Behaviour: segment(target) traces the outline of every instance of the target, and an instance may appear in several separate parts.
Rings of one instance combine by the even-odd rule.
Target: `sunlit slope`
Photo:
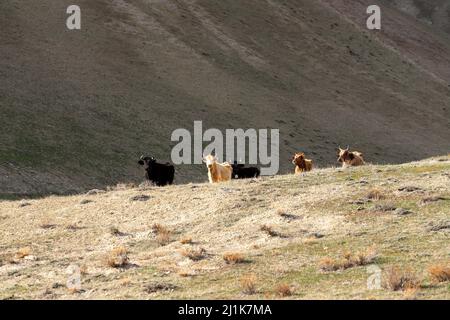
[[[400,165],[366,166],[347,169],[320,169],[301,175],[289,175],[217,184],[193,184],[164,187],[117,188],[104,192],[99,191],[73,196],[53,196],[33,200],[0,202],[0,299],[282,299],[282,293],[290,293],[284,299],[449,299],[448,278],[435,278],[449,268],[450,156]],[[367,287],[368,278],[376,274],[380,276],[379,289],[371,290]],[[392,289],[403,273],[408,282],[396,289]]]
[[[363,151],[370,162],[396,163],[448,152],[450,90],[445,66],[450,50],[434,33],[413,18],[399,20],[408,31],[388,39],[364,29],[366,12],[351,13],[360,17],[356,23],[345,14],[323,2],[309,0],[297,1],[129,1],[78,1],[82,11],[82,31],[68,31],[65,26],[67,1],[46,0],[37,2],[9,1],[0,3],[0,112],[0,194],[5,195],[73,192],[123,182],[142,180],[143,175],[135,159],[145,152],[163,161],[170,161],[170,134],[177,128],[192,129],[194,120],[202,120],[205,128],[280,128],[280,173],[291,171],[290,154],[297,150],[305,151],[320,167],[335,164],[335,147],[349,145]],[[206,180],[205,169],[199,166],[177,167],[176,183]],[[408,48],[394,47],[390,43],[402,43],[419,36],[428,42],[414,42],[428,59],[411,60]],[[385,22],[406,16],[394,10],[384,12]],[[432,57],[440,57],[438,68],[430,69]],[[387,23],[386,29],[398,27]],[[430,52],[430,44],[437,44]]]

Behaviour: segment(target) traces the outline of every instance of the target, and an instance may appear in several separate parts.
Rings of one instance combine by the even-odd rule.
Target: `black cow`
[[[232,179],[241,179],[252,178],[256,178],[260,176],[260,169],[256,167],[247,167],[246,168],[244,164],[238,164],[236,160],[232,166],[233,171],[232,175]]]
[[[164,186],[169,184],[170,185],[173,183],[175,170],[174,166],[169,163],[164,164],[158,163],[154,157],[148,157],[141,156],[141,157],[137,164],[143,165],[146,172],[146,178],[154,184],[158,186]]]

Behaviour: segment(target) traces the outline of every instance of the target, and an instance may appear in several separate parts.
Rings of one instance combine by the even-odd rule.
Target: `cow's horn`
[[[141,155],[140,160],[143,160],[144,159],[144,155]]]

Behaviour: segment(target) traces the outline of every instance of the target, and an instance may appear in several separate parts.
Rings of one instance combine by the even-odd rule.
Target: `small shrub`
[[[387,212],[391,212],[397,209],[394,205],[390,204],[377,204],[371,209],[369,210],[372,212],[383,212],[381,213]]]
[[[106,261],[107,265],[114,268],[118,268],[126,266],[129,262],[128,253],[125,247],[121,246],[121,247],[114,248],[108,255]]]
[[[176,273],[181,277],[190,277],[195,275],[195,273],[183,270],[179,271]]]
[[[20,259],[22,259],[30,255],[31,253],[31,249],[28,247],[23,247],[18,250],[15,255],[15,258]]]
[[[304,239],[303,238],[303,243],[309,245],[315,244],[319,242],[319,240],[317,238],[313,237],[308,237]]]
[[[242,290],[243,293],[248,295],[255,294],[256,292],[256,277],[253,275],[245,275],[247,276],[243,276],[240,280],[240,283]]]
[[[203,248],[199,248],[201,249],[186,249],[182,251],[182,255],[194,261],[196,261],[204,259],[206,256],[206,250]]]
[[[354,256],[349,259],[352,263],[352,265],[361,266],[367,265],[372,263],[377,259],[378,255],[377,251],[376,251],[375,247],[371,247],[366,250],[362,252],[357,252]]]
[[[294,220],[298,218],[298,216],[296,216],[287,212],[286,211],[281,209],[277,209],[276,214],[280,216],[280,217],[290,221],[290,220]]]
[[[130,201],[144,201],[142,202],[148,201],[151,197],[147,195],[142,195],[142,194],[140,195],[136,195],[130,198]]]
[[[131,283],[131,279],[127,277],[122,279],[121,278],[120,282],[119,282],[121,286],[127,286]]]
[[[450,281],[450,265],[440,264],[435,264],[437,265],[433,265],[428,268],[428,272],[432,280],[436,282],[443,282]]]
[[[374,247],[371,247],[366,250],[361,252],[357,252],[354,254],[348,251],[343,254],[342,258],[338,259],[335,259],[328,257],[323,258],[319,263],[319,268],[323,271],[329,272],[332,271],[343,270],[357,266],[362,266],[370,264],[374,262],[378,256],[378,255]]]
[[[71,288],[67,288],[67,290],[69,293],[70,294],[77,294],[81,292],[81,289],[80,288],[72,287]]]
[[[118,228],[116,227],[111,227],[110,230],[111,235],[118,236],[120,236],[122,234]]]
[[[76,231],[80,229],[82,229],[82,227],[80,227],[75,224],[68,224],[65,228],[67,229],[65,230]]]
[[[169,231],[165,231],[157,234],[156,240],[157,242],[160,246],[164,246],[170,243],[171,241],[171,235]]]
[[[228,264],[236,264],[245,262],[244,256],[242,254],[238,253],[225,253],[223,256],[224,261]]]
[[[25,206],[29,206],[32,204],[30,203],[25,200],[21,200],[18,206],[20,207],[18,208],[27,207]]]
[[[327,257],[326,257],[319,261],[319,268],[323,271],[329,272],[332,271],[336,271],[340,269],[341,269],[342,265],[343,264],[334,259]]]
[[[163,291],[173,291],[178,288],[177,286],[169,283],[151,283],[147,285],[146,285],[144,289],[146,293],[153,293]]]
[[[412,271],[408,270],[401,270],[397,267],[394,266],[387,269],[385,273],[385,287],[390,290],[395,291],[404,291],[408,289],[418,289],[420,286],[420,282],[417,277]]]
[[[19,208],[21,208],[31,206],[31,203],[27,202],[23,200],[19,203]]]
[[[447,198],[440,196],[429,196],[431,197],[426,197],[422,199],[421,203],[424,204],[432,202],[442,201],[444,200],[448,200]]]
[[[5,254],[2,259],[3,259],[3,264],[9,263],[10,264],[15,264],[19,263],[18,259],[15,253],[11,253],[9,254]]]
[[[286,284],[279,284],[275,289],[275,291],[279,296],[284,297],[290,296],[293,294],[293,290],[290,285]]]
[[[180,239],[180,243],[183,244],[192,244],[193,242],[192,238],[190,237],[184,237]]]
[[[418,296],[419,291],[418,288],[406,288],[403,293],[404,299],[409,300],[416,300]]]
[[[271,226],[266,225],[262,225],[260,228],[260,230],[266,233],[270,236],[273,237],[280,236],[280,234],[274,230]]]
[[[152,226],[152,232],[156,234],[156,240],[159,245],[163,246],[168,244],[171,240],[171,231],[165,227],[160,224],[157,223]]]
[[[427,231],[433,232],[437,232],[442,230],[446,230],[450,229],[450,221],[445,221],[445,220],[443,221],[433,221],[428,224]]]
[[[371,189],[367,195],[367,199],[374,200],[381,200],[386,198],[384,194],[378,189]]]
[[[88,267],[86,265],[82,265],[81,267],[80,265],[80,274],[83,275],[87,275],[88,273]]]
[[[56,227],[57,226],[48,219],[43,219],[40,223],[40,225],[39,223],[40,228],[45,229],[52,229]]]
[[[162,225],[158,223],[156,223],[152,225],[152,232],[156,234],[167,232],[170,231],[167,228]]]

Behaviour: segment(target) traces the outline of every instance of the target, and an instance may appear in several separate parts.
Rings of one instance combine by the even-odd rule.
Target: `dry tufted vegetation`
[[[185,257],[190,259],[194,261],[198,261],[203,259],[207,257],[206,250],[203,248],[194,249],[192,248],[187,248],[182,251],[182,255]]]
[[[240,282],[241,288],[243,293],[247,295],[251,295],[255,294],[257,290],[256,287],[256,276],[253,274],[249,274],[241,277]]]
[[[228,264],[236,264],[245,262],[245,260],[244,256],[240,253],[225,253],[223,256],[224,261]]]
[[[448,190],[450,179],[450,157],[441,157],[409,164],[388,166],[368,166],[348,169],[317,169],[301,177],[290,175],[239,181],[215,185],[197,184],[145,189],[120,187],[108,192],[89,195],[93,202],[83,206],[78,203],[87,195],[42,198],[29,201],[31,205],[22,207],[15,201],[0,201],[0,221],[2,228],[0,235],[0,298],[73,299],[111,298],[130,299],[164,299],[168,298],[193,299],[227,298],[324,299],[443,299],[448,298],[448,233],[450,229]],[[78,265],[81,276],[81,289],[75,293],[68,292],[66,286],[68,265]],[[382,289],[367,290],[368,270],[373,264],[381,269]],[[411,214],[399,215],[393,210],[373,210],[377,204],[410,210]],[[162,284],[171,290],[147,290],[149,284]],[[131,197],[144,194],[151,197],[146,201],[129,201]],[[45,229],[41,227],[42,221],[49,221],[54,227]],[[420,191],[401,191],[406,187],[420,187]],[[371,201],[362,201],[370,193],[374,194]],[[268,235],[282,233],[283,237]]]
[[[363,251],[354,253],[349,251],[345,252],[341,258],[335,259],[328,257],[323,258],[319,263],[319,268],[323,271],[332,271],[343,270],[354,267],[360,266],[364,266],[369,264],[374,263],[378,256],[377,252],[373,246]]]
[[[291,286],[285,283],[283,283],[276,286],[275,291],[278,296],[285,297],[291,296],[295,293],[294,292]]]
[[[116,268],[120,268],[126,266],[129,262],[128,253],[126,248],[122,246],[115,248],[109,252],[106,258],[106,264],[111,267]]]
[[[432,280],[436,282],[445,282],[450,281],[450,265],[449,263],[445,264],[441,263],[443,264],[436,264],[432,265],[428,268],[428,272]]]
[[[417,290],[420,288],[421,282],[418,278],[416,274],[410,269],[400,268],[396,266],[391,266],[386,269],[385,274],[385,282],[384,284],[387,289],[394,291],[398,291]]]
[[[31,253],[31,249],[28,247],[25,247],[18,249],[15,255],[16,258],[18,259],[22,259],[30,255]]]
[[[266,225],[262,225],[259,230],[267,234],[272,237],[277,237],[281,236],[279,232],[275,231],[273,227]]]
[[[186,237],[182,237],[180,240],[180,243],[183,244],[193,244],[193,241],[191,237],[185,236]]]
[[[386,198],[386,197],[381,190],[377,189],[371,189],[367,195],[367,198],[373,200],[381,200]]]

